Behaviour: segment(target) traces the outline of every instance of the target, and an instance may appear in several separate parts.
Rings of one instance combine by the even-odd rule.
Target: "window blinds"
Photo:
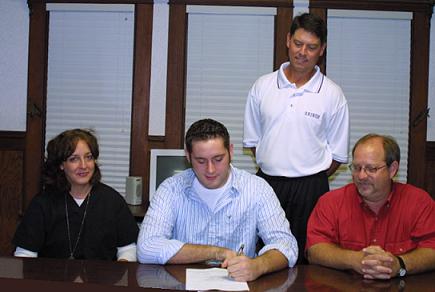
[[[79,5],[73,5],[66,10],[60,9],[53,9],[50,14],[48,68],[46,138],[46,143],[57,134],[66,129],[77,128],[90,128],[95,130],[100,146],[99,164],[102,172],[102,181],[113,187],[124,195],[125,191],[125,177],[129,175],[131,114],[133,44],[134,30],[134,9],[118,9],[126,6],[109,5],[95,6],[84,5],[91,9],[85,9]],[[102,11],[101,7],[110,8]]]
[[[407,14],[390,12],[378,12],[371,14],[367,12],[354,12],[350,15],[339,11],[330,11],[328,18],[327,76],[341,86],[348,101],[351,121],[349,158],[353,146],[358,139],[364,135],[371,132],[390,135],[396,138],[401,150],[401,160],[399,172],[396,178],[399,181],[406,182],[407,175],[408,137],[410,69],[410,20]],[[351,176],[347,166],[342,165],[330,182],[331,190],[351,182]]]
[[[273,68],[274,18],[277,9],[265,8],[241,7],[190,7],[188,17],[187,81],[186,88],[186,104],[185,129],[187,130],[192,123],[203,118],[213,118],[223,123],[227,128],[230,134],[231,141],[234,145],[233,165],[246,170],[252,173],[256,173],[256,165],[248,150],[243,151],[242,143],[244,111],[247,95],[251,86],[259,76],[271,72]]]

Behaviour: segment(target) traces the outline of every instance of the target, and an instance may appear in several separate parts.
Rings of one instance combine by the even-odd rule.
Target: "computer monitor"
[[[150,162],[150,171],[149,194],[149,200],[151,200],[158,187],[165,179],[186,169],[191,167],[186,158],[184,149],[151,149]]]

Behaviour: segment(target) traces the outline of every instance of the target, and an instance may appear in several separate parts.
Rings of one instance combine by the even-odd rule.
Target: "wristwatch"
[[[405,264],[403,260],[400,256],[396,256],[398,260],[400,265],[400,270],[399,268],[398,275],[399,277],[403,277],[405,276],[407,272]]]

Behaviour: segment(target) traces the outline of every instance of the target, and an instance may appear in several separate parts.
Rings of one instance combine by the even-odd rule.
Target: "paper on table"
[[[239,291],[248,291],[249,289],[247,282],[238,282],[228,277],[228,273],[226,269],[218,268],[210,268],[208,269],[186,269],[186,290],[210,290],[214,289],[216,290]]]

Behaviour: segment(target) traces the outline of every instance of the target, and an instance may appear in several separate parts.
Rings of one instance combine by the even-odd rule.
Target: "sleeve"
[[[418,214],[413,218],[415,218],[415,222],[413,231],[411,233],[411,237],[413,240],[418,242],[418,247],[425,248],[430,248],[435,249],[435,201],[424,191],[423,194],[419,194],[422,198],[415,203],[415,214]],[[412,196],[414,201],[418,194]]]
[[[349,143],[349,112],[348,105],[345,99],[344,95],[340,89],[339,93],[341,102],[336,110],[332,115],[328,126],[327,133],[327,140],[332,153],[333,160],[337,161],[341,163],[348,163]]]
[[[173,235],[173,230],[176,223],[176,210],[178,209],[177,204],[176,193],[171,190],[170,185],[171,179],[166,179],[159,187],[154,195],[147,212],[142,223],[138,239],[137,252],[138,261],[142,263],[155,264],[164,264],[178,252],[183,247],[184,243],[180,241],[172,239]]]
[[[258,94],[256,88],[256,84],[254,84],[251,89],[248,95],[246,104],[245,108],[244,121],[243,146],[246,147],[256,147],[261,136],[262,136],[261,129],[262,129],[261,125],[260,106],[257,100],[256,94]]]
[[[13,239],[12,242],[14,245],[33,252],[39,252],[45,244],[45,234],[46,222],[48,215],[44,206],[43,200],[37,195],[32,199],[31,203],[26,211],[22,220],[18,226]]]
[[[117,228],[117,232],[118,236],[117,241],[117,247],[125,246],[129,244],[136,243],[139,230],[138,225],[127,204],[120,194],[118,194],[117,199],[120,203],[118,210],[117,219],[116,221],[118,225]]]
[[[318,201],[309,218],[307,226],[307,241],[306,245],[305,250],[307,250],[312,246],[318,243],[338,243],[337,228],[336,224],[337,220],[335,220],[335,214],[338,214],[338,210],[333,209],[334,204],[328,199],[327,193],[326,195],[321,196]]]
[[[136,253],[137,253],[136,249],[136,245],[135,243],[131,243],[131,244],[125,246],[119,247],[117,247],[117,260],[126,260],[131,262],[135,262],[137,260]]]
[[[289,267],[293,267],[295,265],[298,255],[298,247],[297,242],[290,230],[290,225],[280,204],[277,197],[270,186],[265,181],[261,181],[261,185],[257,186],[257,190],[262,192],[263,194],[257,203],[258,213],[258,227],[259,235],[262,239],[265,245],[259,252],[259,255],[263,254],[269,250],[275,249],[280,251],[288,260]]]

